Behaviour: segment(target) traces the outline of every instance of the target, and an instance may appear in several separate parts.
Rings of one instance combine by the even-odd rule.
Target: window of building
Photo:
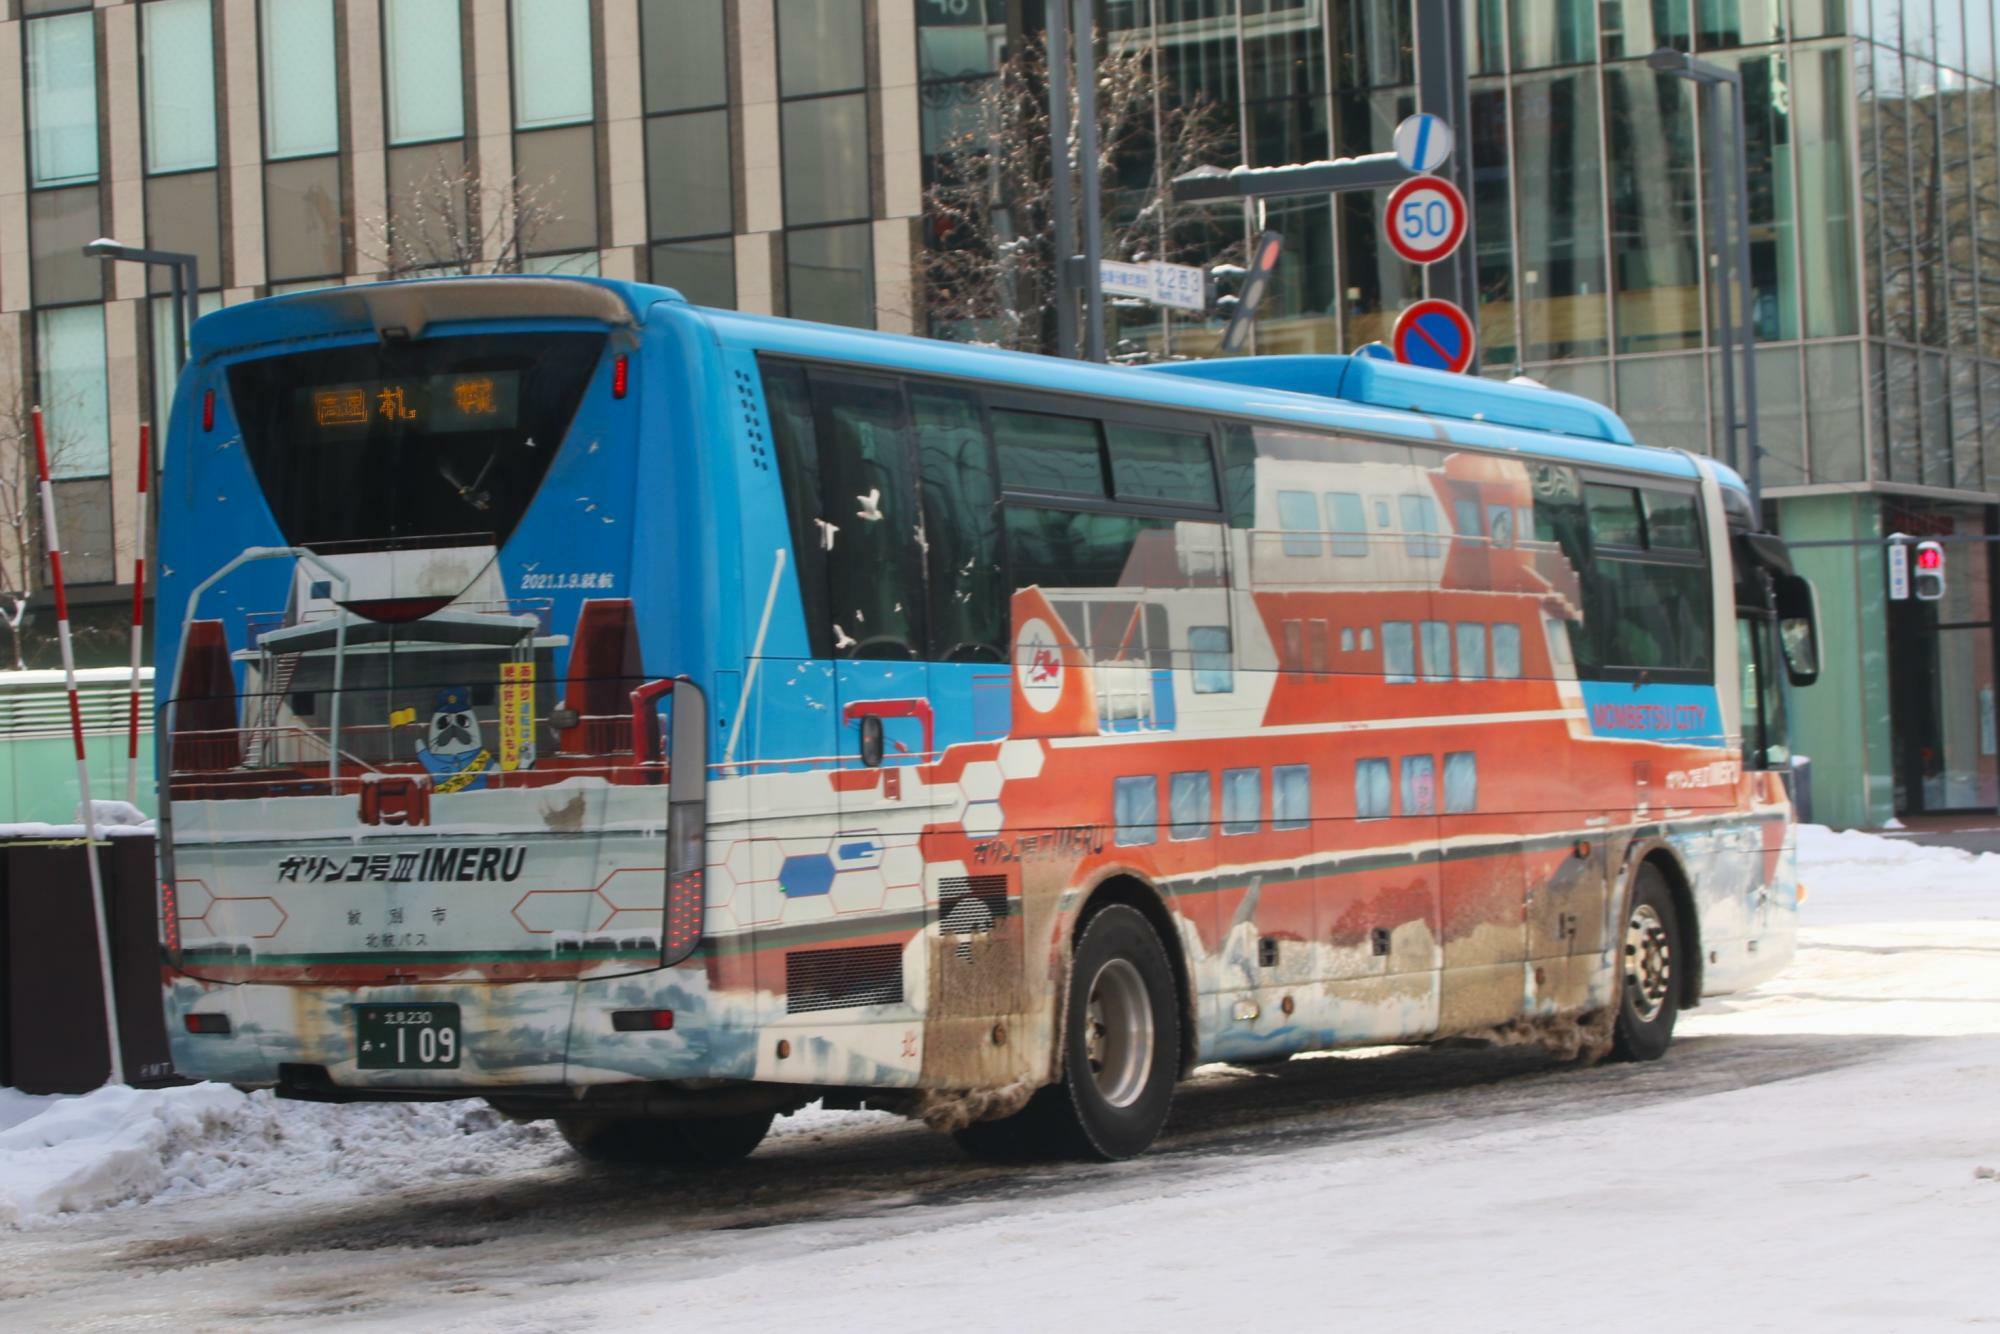
[[[273,283],[336,275],[343,272],[343,250],[340,166],[338,156],[325,156],[267,163],[265,170],[265,191],[267,275]]]
[[[729,113],[724,108],[648,118],[645,125],[648,211],[651,234],[656,240],[728,234],[732,231],[732,204]]]
[[[1494,676],[1498,679],[1519,679],[1522,674],[1522,643],[1520,625],[1513,623],[1495,623],[1492,627],[1492,651]]]
[[[789,232],[786,237],[786,300],[788,313],[794,318],[859,327],[871,327],[874,322],[872,247],[869,227],[866,223]]]
[[[213,41],[210,0],[152,0],[140,7],[144,57],[146,170],[155,174],[215,167],[217,159]]]
[[[219,287],[222,277],[221,258],[219,173],[211,169],[148,177],[144,185],[147,242],[153,248],[193,254],[196,258],[198,280],[204,284]],[[149,289],[156,294],[170,291],[171,277],[158,266],[148,266]]]
[[[1385,678],[1392,684],[1414,683],[1416,679],[1416,646],[1414,625],[1410,622],[1391,621],[1383,623],[1382,630]]]
[[[1422,621],[1423,679],[1428,682],[1445,681],[1452,678],[1452,647],[1451,626],[1446,621]]]
[[[1174,773],[1170,781],[1171,838],[1178,841],[1205,838],[1209,836],[1212,805],[1212,788],[1210,775],[1206,770]]]
[[[1402,756],[1400,780],[1400,805],[1402,814],[1406,816],[1434,815],[1436,811],[1435,772],[1434,758],[1429,755]]]
[[[595,112],[590,0],[511,0],[515,129],[526,130],[591,121]]]
[[[1479,622],[1460,622],[1455,625],[1458,677],[1465,680],[1480,680],[1486,677],[1487,641],[1487,625]]]
[[[99,207],[99,189],[94,184],[31,192],[28,196],[31,294],[36,305],[49,305],[102,300],[104,264],[81,253],[83,245],[104,234]]]
[[[1361,819],[1373,819],[1388,818],[1391,814],[1391,796],[1392,792],[1389,761],[1385,758],[1366,758],[1356,762],[1355,794],[1356,818]]]
[[[266,158],[274,160],[334,153],[339,149],[337,58],[332,0],[262,0],[260,13]]]
[[[725,0],[640,0],[644,108],[648,114],[696,109],[721,105],[728,101],[727,53],[725,43]]]
[[[863,92],[783,103],[781,121],[785,216],[788,227],[803,227],[869,218],[871,210],[867,104]]]
[[[1157,841],[1159,818],[1157,780],[1153,775],[1116,778],[1114,788],[1115,842],[1121,846],[1150,845]]]
[[[1332,550],[1334,555],[1346,557],[1365,557],[1369,551],[1365,510],[1360,494],[1345,492],[1332,492],[1325,495],[1327,523],[1332,535]]]
[[[1226,769],[1222,776],[1222,797],[1223,801],[1222,832],[1226,835],[1254,834],[1261,829],[1263,818],[1261,770],[1254,768]]]
[[[25,24],[31,184],[38,187],[74,184],[98,179],[97,97],[94,12],[88,10],[33,20]]]
[[[1445,756],[1444,777],[1444,809],[1447,814],[1473,813],[1477,805],[1477,769],[1475,753],[1467,752],[1450,752]]]
[[[389,144],[400,145],[463,137],[464,108],[459,0],[384,0],[383,33]]]
[[[523,184],[535,188],[547,212],[534,234],[521,238],[529,253],[547,254],[596,249],[599,238],[595,127],[584,124],[519,134],[515,138],[516,173]]]
[[[1286,556],[1317,557],[1322,551],[1318,507],[1312,492],[1282,489],[1277,494],[1278,520],[1283,533],[1282,550]]]
[[[780,95],[785,98],[811,96],[863,87],[866,81],[863,0],[778,0],[776,13],[779,45]]]
[[[39,311],[36,317],[38,386],[53,479],[67,479],[102,476],[109,471],[110,435],[106,384],[107,366],[103,308],[97,304]]]
[[[1213,455],[1206,434],[1160,429],[1114,421],[1106,424],[1106,436],[1115,496],[1122,499],[1159,501],[1213,509],[1219,502]]]
[[[1306,827],[1310,820],[1310,767],[1306,765],[1274,766],[1272,773],[1272,824],[1274,829],[1289,829]]]
[[[694,240],[658,243],[651,248],[651,281],[676,289],[693,304],[721,308],[735,308],[735,248],[733,237],[716,237]]]

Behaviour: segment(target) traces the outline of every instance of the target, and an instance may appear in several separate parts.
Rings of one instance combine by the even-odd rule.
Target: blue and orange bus
[[[326,1101],[482,1096],[513,1116],[553,1118],[586,1156],[693,1164],[747,1154],[777,1116],[815,1099],[918,1115],[981,1153],[1137,1154],[1157,1136],[1178,1079],[1197,1063],[1482,1035],[1658,1057],[1681,1009],[1771,975],[1791,954],[1796,912],[1784,699],[1816,671],[1812,597],[1732,473],[1708,459],[1637,444],[1617,416],[1577,397],[1327,355],[1116,369],[697,308],[663,288],[589,279],[497,276],[343,288],[238,305],[202,319],[177,400],[159,505],[163,927],[175,1059],[182,1072]]]

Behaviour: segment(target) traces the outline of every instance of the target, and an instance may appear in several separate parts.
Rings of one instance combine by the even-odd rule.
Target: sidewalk
[[[1881,829],[1868,831],[1884,837],[1902,839],[1928,846],[1954,847],[1975,853],[2000,853],[2000,812],[1972,812],[1943,815],[1913,815],[1904,818],[1905,828],[1901,830]]]

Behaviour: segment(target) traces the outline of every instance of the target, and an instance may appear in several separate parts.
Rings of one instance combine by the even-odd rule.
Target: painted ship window
[[[1477,805],[1477,769],[1475,753],[1467,751],[1449,753],[1445,756],[1444,773],[1444,809],[1447,814],[1473,813]]]
[[[1317,504],[1311,492],[1289,490],[1276,493],[1279,525],[1283,532],[1282,551],[1287,556],[1313,558],[1322,553]]]
[[[1447,622],[1426,620],[1422,624],[1422,641],[1424,672],[1424,680],[1428,682],[1449,681],[1452,675],[1451,627]]]
[[[1496,679],[1519,679],[1522,675],[1522,643],[1520,626],[1513,623],[1495,623],[1492,627],[1492,645],[1493,673]]]
[[[1274,829],[1292,829],[1306,827],[1310,819],[1310,767],[1305,765],[1274,766],[1272,773],[1272,825]]]
[[[1170,786],[1171,839],[1183,841],[1209,837],[1211,827],[1212,793],[1211,775],[1205,771],[1192,771],[1172,774]]]
[[[1369,549],[1365,511],[1361,495],[1349,492],[1330,492],[1325,495],[1326,514],[1332,537],[1333,555],[1345,557],[1366,557]]]
[[[1402,814],[1406,816],[1426,816],[1436,814],[1435,762],[1431,754],[1401,757],[1400,802]]]
[[[1487,640],[1487,626],[1480,622],[1460,622],[1455,627],[1459,680],[1479,680],[1486,678]]]
[[[1414,624],[1404,621],[1392,621],[1383,623],[1382,630],[1385,678],[1388,682],[1394,684],[1414,683],[1416,679],[1416,649]]]
[[[1152,775],[1117,778],[1114,787],[1114,821],[1116,826],[1115,843],[1124,846],[1141,846],[1156,843],[1159,819],[1157,779]]]
[[[1261,770],[1254,768],[1224,770],[1222,777],[1223,812],[1222,829],[1226,836],[1258,833],[1263,821]]]
[[[1234,690],[1233,667],[1229,629],[1225,626],[1191,627],[1189,637],[1194,675],[1193,689],[1197,693],[1228,693]]]
[[[1389,761],[1385,758],[1366,758],[1356,762],[1355,793],[1356,819],[1373,819],[1388,818],[1391,814],[1391,782]]]

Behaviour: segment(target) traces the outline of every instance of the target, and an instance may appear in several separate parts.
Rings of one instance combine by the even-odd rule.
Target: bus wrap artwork
[[[763,1116],[836,1091],[957,1128],[1040,1114],[1035,1090],[1086,1074],[1116,1114],[1086,1135],[1101,1157],[1137,1151],[1166,1095],[1105,1036],[1123,1017],[1157,1035],[1169,1077],[1197,1062],[1458,1035],[1578,1043],[1670,1032],[1672,1008],[1765,978],[1788,959],[1796,920],[1782,679],[1807,680],[1782,656],[1773,589],[1792,574],[1726,468],[1633,443],[1615,417],[1575,398],[1333,358],[1259,358],[1141,370],[1091,367],[690,307],[668,290],[600,280],[495,277],[349,288],[235,306],[201,321],[176,411],[162,495],[159,724],[175,1055],[182,1072],[320,1097],[482,1094],[520,1115],[558,1115],[574,1142],[641,1117]],[[358,1005],[445,1014],[409,1065],[357,1043]],[[180,1022],[226,1013],[227,1037]],[[216,392],[212,428],[189,408]]]

